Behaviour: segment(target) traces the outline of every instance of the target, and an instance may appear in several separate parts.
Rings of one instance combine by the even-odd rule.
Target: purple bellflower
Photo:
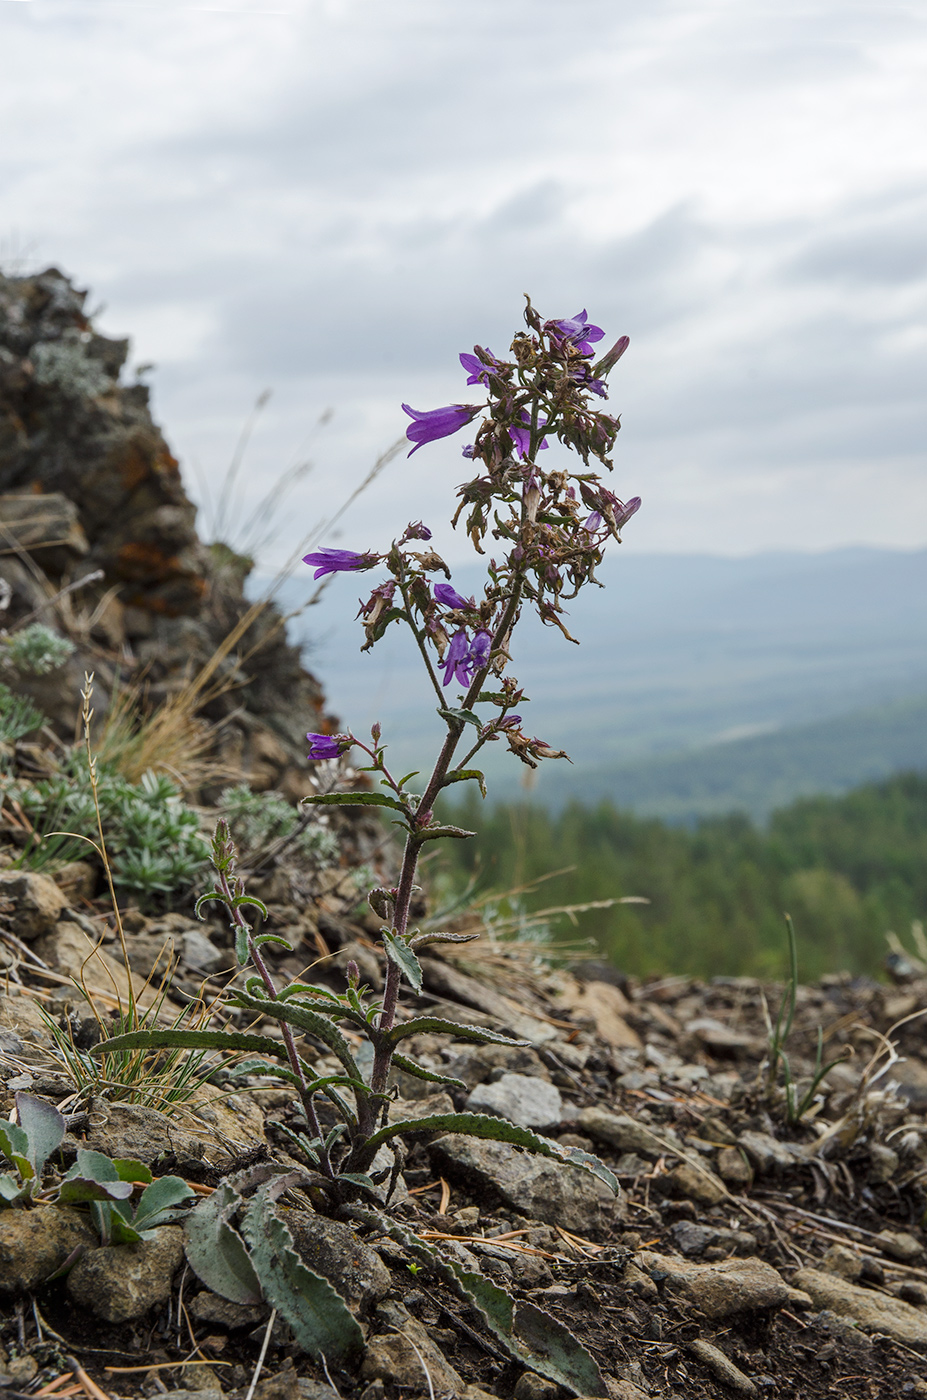
[[[454,678],[462,686],[469,686],[475,672],[485,666],[489,658],[491,642],[490,634],[484,631],[478,632],[470,643],[465,629],[461,629],[452,638],[443,661],[439,663],[445,669],[445,677],[443,683],[446,687]]]
[[[306,737],[309,741],[310,746],[307,757],[311,760],[323,760],[336,759],[350,747],[352,742],[349,736],[340,735],[332,736],[314,733],[307,733]]]
[[[415,421],[408,426],[406,434],[407,438],[415,444],[408,455],[412,455],[423,445],[455,433],[471,421],[480,411],[478,406],[456,404],[433,410],[421,412],[413,409],[408,404],[401,404],[402,409]]]
[[[483,352],[493,362],[488,366],[475,354],[462,353],[459,357],[459,361],[464,369],[468,371],[467,385],[488,384],[488,377],[499,364],[495,357],[487,350]],[[482,347],[473,347],[477,350]]]
[[[466,599],[455,590],[449,583],[439,583],[434,586],[434,596],[438,602],[450,608],[463,609],[469,609],[475,607],[473,599]]]
[[[530,447],[530,425],[531,419],[526,410],[522,410],[520,416],[526,427],[508,427],[509,435],[523,459],[527,460]],[[549,445],[546,439],[542,439],[539,450],[545,450]],[[542,415],[539,419],[539,425],[543,426],[546,420]]]
[[[582,355],[592,355],[592,345],[604,338],[604,331],[599,327],[589,323],[586,310],[584,309],[573,317],[547,323],[546,329],[566,340],[570,340]]]
[[[616,512],[615,517],[615,528],[619,529],[640,509],[642,502],[640,497],[633,497],[623,505],[620,511]]]
[[[303,556],[303,562],[315,567],[314,578],[318,579],[324,575],[341,571],[348,571],[368,568],[377,561],[378,556],[368,553],[364,554],[346,550],[332,549],[325,549]]]

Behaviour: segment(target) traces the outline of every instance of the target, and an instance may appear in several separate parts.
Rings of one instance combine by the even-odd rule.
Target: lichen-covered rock
[[[803,1268],[794,1275],[794,1284],[809,1294],[815,1306],[852,1320],[860,1325],[885,1334],[907,1345],[927,1346],[927,1315],[923,1310],[904,1301],[873,1289],[864,1288],[834,1274],[811,1268]]]
[[[154,1237],[138,1244],[101,1247],[79,1261],[68,1275],[67,1288],[71,1297],[99,1317],[112,1323],[125,1322],[140,1317],[155,1305],[166,1300],[170,1295],[174,1275],[183,1260],[183,1230],[178,1226],[163,1226],[154,1231]]]
[[[363,1314],[390,1291],[391,1276],[379,1256],[359,1238],[350,1226],[312,1212],[295,1210],[287,1213],[286,1222],[292,1234],[297,1252],[310,1269],[326,1278],[348,1303]]]
[[[33,1290],[58,1269],[78,1246],[92,1252],[98,1244],[97,1236],[87,1218],[71,1208],[44,1205],[31,1209],[7,1209],[0,1212],[0,1297],[17,1297]]]

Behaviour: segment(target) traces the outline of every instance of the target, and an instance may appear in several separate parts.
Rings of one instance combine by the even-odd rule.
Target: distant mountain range
[[[618,805],[676,820],[740,808],[757,817],[803,793],[844,791],[853,784],[908,767],[927,768],[927,552],[850,548],[816,554],[764,554],[738,559],[693,555],[637,555],[626,545],[614,551],[599,573],[606,588],[589,590],[571,605],[570,629],[583,645],[574,647],[557,632],[526,621],[516,645],[514,669],[533,701],[522,710],[528,729],[571,753],[575,766],[551,762],[542,767],[533,793],[541,801],[613,799]],[[343,575],[295,625],[309,664],[324,684],[332,710],[360,734],[377,717],[401,771],[428,763],[440,726],[419,672],[416,653],[396,628],[371,654],[358,652],[363,636],[353,619],[361,579]],[[485,766],[497,798],[516,796],[525,770],[498,745],[490,749]],[[287,584],[282,599],[288,608],[309,596],[310,581],[300,578]],[[465,594],[479,586],[477,569],[456,570],[453,584]]]

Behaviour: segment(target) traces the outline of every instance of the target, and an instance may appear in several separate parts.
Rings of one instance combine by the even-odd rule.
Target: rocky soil
[[[682,977],[629,985],[601,963],[556,968],[526,947],[473,944],[455,957],[425,957],[425,990],[417,1008],[506,1031],[529,1045],[481,1047],[428,1034],[411,1043],[410,1054],[466,1082],[449,1095],[399,1074],[397,1112],[462,1107],[494,1113],[600,1155],[622,1182],[620,1199],[586,1174],[509,1146],[449,1135],[412,1143],[389,1214],[419,1236],[564,1324],[593,1353],[612,1397],[927,1396],[927,1267],[922,1183],[927,1172],[927,1058],[918,1012],[927,1010],[927,982],[913,966],[895,971],[909,980],[889,987],[837,976],[801,989],[789,1049],[800,1096],[808,1085],[820,1026],[826,1059],[839,1058],[799,1123],[789,1123],[780,1082],[769,1084],[764,998],[774,1017],[784,989],[741,978],[699,983]],[[164,1226],[152,1246],[101,1248],[80,1212],[43,1208],[0,1211],[0,1394],[34,1394],[75,1361],[109,1395],[246,1395],[267,1332],[268,1310],[233,1305],[204,1289],[185,1263],[180,1227]],[[71,1117],[61,1168],[80,1144],[185,1176],[203,1194],[245,1163],[294,1161],[276,1123],[298,1123],[298,1106],[284,1087],[223,1092],[210,1084],[167,1112],[79,1092],[52,1056],[40,1007],[86,1032],[88,1007],[66,983],[111,921],[103,907],[74,907],[48,877],[10,871],[0,876],[6,926],[60,978],[57,984],[17,959],[0,1001],[0,1112],[8,1116],[16,1088],[45,1096]],[[354,1373],[328,1369],[299,1350],[285,1325],[275,1321],[255,1394],[259,1397],[387,1397],[436,1395],[554,1400],[558,1388],[507,1357],[475,1313],[396,1241],[321,1214],[298,1190],[290,1197],[294,1235],[304,1261],[329,1278],[363,1325],[367,1349]],[[348,956],[379,976],[369,927],[314,912],[287,926],[299,949],[276,963],[281,982],[325,951],[315,973],[336,982]],[[141,969],[155,941],[169,934],[181,954],[180,986],[203,978],[204,927],[178,914],[155,920],[129,912],[131,961]],[[127,984],[110,939],[83,970],[89,988]],[[216,986],[231,961],[221,925],[207,925]],[[67,1276],[48,1281],[78,1243],[83,1255]]]

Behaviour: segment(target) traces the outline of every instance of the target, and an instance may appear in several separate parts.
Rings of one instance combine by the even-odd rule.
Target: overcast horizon
[[[249,444],[235,518],[239,544],[280,473],[311,456],[317,465],[289,499],[261,565],[270,569],[340,504],[407,424],[399,403],[425,408],[471,398],[456,357],[478,341],[502,353],[519,326],[525,290],[546,316],[588,311],[612,339],[627,332],[632,346],[612,377],[611,410],[621,412],[614,489],[645,500],[624,545],[637,552],[741,554],[861,545],[907,549],[927,546],[923,387],[927,379],[927,17],[919,6],[834,1],[746,6],[733,0],[655,0],[646,11],[610,0],[445,0],[237,0],[237,4],[84,0],[0,0],[0,38],[5,54],[0,262],[8,272],[56,264],[101,303],[100,329],[133,338],[132,366],[150,363],[154,413],[179,458],[208,535],[215,498],[243,422],[261,390],[273,390]],[[444,527],[465,469],[457,438],[394,460],[323,542],[381,548],[412,516],[425,519],[452,561],[468,552]]]

